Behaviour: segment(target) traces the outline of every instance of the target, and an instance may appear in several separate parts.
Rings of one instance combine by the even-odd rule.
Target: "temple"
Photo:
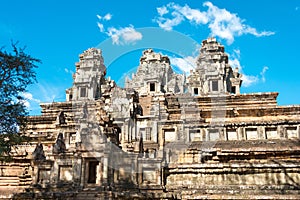
[[[66,90],[66,102],[41,103],[42,112],[40,116],[29,116],[26,135],[31,138],[31,142],[16,146],[13,150],[11,160],[0,163],[0,197],[23,199],[44,199],[45,197],[55,199],[186,199],[300,199],[300,106],[277,106],[277,92],[241,94],[242,74],[236,69],[232,69],[228,62],[228,57],[223,46],[212,37],[203,41],[195,67],[188,75],[175,73],[168,57],[149,49],[143,50],[136,73],[126,79],[124,88],[118,87],[114,80],[106,77],[106,68],[100,49],[92,48],[85,51],[80,55],[73,78],[73,86]]]

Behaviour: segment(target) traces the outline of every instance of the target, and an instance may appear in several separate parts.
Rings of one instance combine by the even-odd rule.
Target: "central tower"
[[[240,87],[242,82],[241,78],[241,74],[238,73],[238,69],[232,69],[228,62],[228,56],[224,50],[224,46],[217,42],[215,38],[209,38],[201,42],[202,46],[200,50],[200,53],[197,59],[196,66],[195,70],[192,70],[190,75],[187,80],[188,84],[189,92],[195,96],[202,95],[215,95],[225,93],[240,94]]]
[[[176,74],[173,70],[170,64],[170,61],[168,57],[154,52],[153,49],[146,49],[140,59],[140,63],[137,70],[136,74],[132,74],[132,81],[128,78],[126,79],[125,86],[127,88],[132,88],[136,90],[141,95],[145,95],[149,94],[170,92],[175,93],[183,93],[184,89],[185,77],[184,75]]]

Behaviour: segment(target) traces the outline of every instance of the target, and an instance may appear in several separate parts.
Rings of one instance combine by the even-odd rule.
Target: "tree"
[[[36,77],[35,68],[37,68],[36,63],[40,63],[40,60],[32,57],[24,52],[24,48],[18,48],[16,43],[12,43],[12,52],[7,52],[4,48],[0,48],[0,155],[8,155],[11,150],[12,146],[19,143],[23,141],[22,133],[26,127],[26,116],[28,115],[28,111],[25,105],[24,106],[25,99],[22,95],[26,90],[27,86],[36,82]]]

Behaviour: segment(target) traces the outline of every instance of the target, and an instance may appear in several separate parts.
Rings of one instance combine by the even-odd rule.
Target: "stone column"
[[[101,160],[103,160],[103,175],[102,173],[103,177],[103,183],[106,184],[108,183],[108,159],[109,158],[105,157]]]
[[[200,138],[201,136],[200,140],[202,141],[206,141],[206,129],[205,128],[201,128],[200,131]]]
[[[59,179],[59,166],[57,160],[56,160],[53,165],[53,167],[51,171],[50,178],[51,182],[50,180],[50,183],[57,183],[57,182]]]
[[[159,149],[163,149],[164,143],[165,134],[163,128],[162,130],[161,125],[159,131],[158,137],[159,135],[159,141],[158,139],[159,145]]]
[[[131,177],[134,184],[138,184],[138,173],[139,173],[138,169],[138,165],[139,161],[137,157],[137,156],[134,155],[134,157],[131,157],[131,161],[132,159],[131,164],[132,162],[131,169]]]
[[[151,138],[153,138],[153,141],[157,143],[158,141],[158,134],[157,125],[157,121],[154,121],[153,123],[153,127],[151,133]]]
[[[128,121],[125,121],[124,126],[122,126],[122,132],[124,133],[123,136],[123,142],[121,143],[128,142],[128,137],[129,139],[128,134]]]
[[[237,127],[238,140],[246,140],[246,138],[244,134],[244,127],[239,127],[238,129]]]
[[[223,141],[226,140],[226,135],[225,137],[226,132],[226,128],[220,128],[219,131],[219,140]]]
[[[75,157],[73,163],[73,178],[76,183],[80,183],[82,178],[81,175],[82,174],[81,171],[82,167],[83,169],[82,162],[81,158],[77,157]]]
[[[100,162],[96,167],[96,185],[101,185],[101,175],[100,177],[101,173],[101,167]]]
[[[32,179],[34,184],[38,183],[38,179],[39,173],[38,175],[39,171],[38,162],[34,162],[33,165],[34,167]]]
[[[265,130],[263,126],[259,126],[257,127],[258,139],[266,139]]]
[[[83,160],[81,162],[81,171],[80,178],[81,176],[80,181],[80,186],[82,186],[83,188],[84,184],[86,177],[86,173],[85,175],[86,169],[86,164],[87,166],[86,160],[84,157]]]
[[[285,129],[284,128],[282,125],[279,125],[277,128],[278,133],[280,138],[287,138]]]
[[[190,141],[189,132],[189,128],[185,128],[186,142],[189,143]]]

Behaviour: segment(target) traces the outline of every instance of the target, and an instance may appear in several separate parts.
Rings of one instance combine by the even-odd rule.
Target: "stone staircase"
[[[50,192],[45,190],[26,192],[11,196],[11,199],[41,199],[70,200],[145,200],[149,199],[154,200],[182,199],[186,200],[191,199],[270,199],[274,200],[293,199],[300,199],[300,194],[299,190],[293,186],[284,186],[272,185],[264,186],[234,185],[218,186],[212,185],[208,186],[199,187],[188,188],[182,187],[169,190],[168,189],[164,192],[161,190],[150,190],[136,189],[111,190],[107,188],[87,188],[75,190]]]
[[[0,187],[11,186],[18,186],[19,184],[19,177],[14,177],[6,176],[8,177],[0,176]]]
[[[182,188],[178,191],[173,191],[175,199],[271,199],[275,200],[284,199],[300,199],[300,195],[299,188],[292,186],[283,186],[273,185],[261,186],[251,185],[253,186],[247,185],[234,185],[220,186],[216,186],[210,185],[212,186],[205,186],[197,188],[188,188],[184,189]]]
[[[111,191],[100,191],[93,189],[83,189],[82,191],[78,192],[74,198],[76,200],[111,200],[116,198],[113,198],[113,195]]]

